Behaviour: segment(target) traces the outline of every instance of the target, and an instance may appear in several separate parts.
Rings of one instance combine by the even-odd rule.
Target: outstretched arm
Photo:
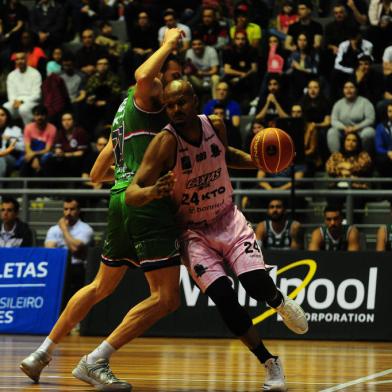
[[[182,35],[182,31],[176,27],[172,29],[168,29],[165,34],[163,45],[142,64],[135,72],[136,85],[135,98],[137,105],[142,109],[149,111],[154,109],[154,99],[160,95],[162,91],[162,86],[159,80],[156,79],[166,59],[169,55],[177,46],[178,41]]]
[[[224,145],[226,149],[226,163],[229,168],[242,169],[255,169],[257,168],[253,162],[250,155],[243,151],[230,146],[228,146],[227,136],[226,129],[225,125],[222,119],[221,119],[215,115],[210,115],[209,118],[213,126],[217,133],[219,138]]]
[[[142,163],[135,175],[132,182],[128,187],[126,191],[126,204],[138,207],[145,205],[154,200],[170,195],[174,186],[175,180],[172,172],[168,171],[174,166],[175,161],[177,142],[174,135],[167,131],[163,131],[155,136],[149,145],[144,155]],[[167,173],[161,177],[161,173]]]

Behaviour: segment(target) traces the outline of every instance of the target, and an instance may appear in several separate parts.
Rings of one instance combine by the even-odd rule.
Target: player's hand
[[[185,36],[184,32],[179,28],[170,28],[172,29],[167,29],[164,36],[163,45],[167,45],[171,47],[172,50],[176,49],[177,47],[178,42],[181,38]]]
[[[173,190],[176,180],[174,176],[173,172],[169,171],[168,173],[158,179],[152,189],[152,195],[155,199],[159,199],[164,197],[169,196],[172,194]]]

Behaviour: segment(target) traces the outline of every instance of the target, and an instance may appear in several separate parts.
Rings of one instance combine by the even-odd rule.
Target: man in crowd
[[[356,251],[360,250],[360,234],[356,226],[343,224],[343,217],[340,207],[329,205],[328,204],[324,210],[324,224],[313,231],[312,234],[308,249],[312,251],[317,251],[321,250],[330,251]]]
[[[35,69],[27,65],[26,53],[22,52],[17,52],[15,55],[15,61],[16,69],[9,73],[7,79],[7,91],[8,101],[4,105],[10,112],[13,118],[17,118],[20,117],[25,125],[31,121],[32,117],[32,110],[37,104],[41,96],[41,89],[42,79],[40,73]]]
[[[19,219],[18,216],[20,207],[19,203],[15,198],[9,197],[2,197],[1,202],[1,210],[0,247],[10,248],[13,247],[30,247],[34,245],[34,238],[33,233],[29,225]]]
[[[267,212],[267,219],[258,224],[256,231],[256,237],[258,241],[260,241],[264,249],[295,250],[303,248],[303,234],[300,223],[297,221],[287,218],[285,205],[283,199],[274,199],[269,202]]]

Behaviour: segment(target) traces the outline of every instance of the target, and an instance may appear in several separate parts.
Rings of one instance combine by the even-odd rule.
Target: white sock
[[[86,356],[86,360],[88,364],[93,364],[99,359],[105,359],[109,360],[110,356],[115,352],[118,351],[106,341],[103,341],[96,349]]]
[[[43,351],[47,353],[51,356],[57,345],[57,344],[52,341],[49,337],[46,337],[46,338],[41,345],[37,350]]]

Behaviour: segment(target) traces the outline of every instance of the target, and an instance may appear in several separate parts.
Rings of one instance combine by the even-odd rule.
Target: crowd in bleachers
[[[0,155],[0,178],[12,175],[48,177],[53,176],[86,176],[97,153],[94,146],[107,139],[113,116],[127,89],[134,84],[134,71],[162,42],[165,30],[178,25],[185,33],[174,55],[181,60],[184,75],[194,87],[200,99],[200,111],[208,114],[215,113],[225,119],[230,144],[247,149],[255,131],[270,126],[278,126],[300,135],[295,172],[296,177],[312,176],[317,171],[323,171],[334,177],[356,177],[371,175],[392,176],[392,2],[388,0],[291,1],[255,0],[132,1],[122,0],[39,0],[35,1],[2,0],[0,8],[0,133],[2,140]],[[260,188],[288,189],[292,183],[260,181]],[[271,175],[260,170],[257,175],[261,179]],[[358,182],[355,187],[362,188],[368,186]],[[251,206],[252,199],[243,202]],[[100,187],[89,182],[89,187]],[[243,125],[244,115],[248,121]]]

